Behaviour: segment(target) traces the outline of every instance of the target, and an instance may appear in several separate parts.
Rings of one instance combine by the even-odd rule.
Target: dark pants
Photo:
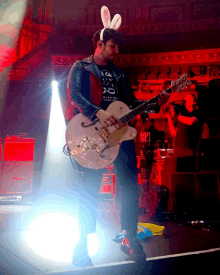
[[[121,228],[123,230],[129,230],[135,235],[137,231],[138,215],[138,195],[137,172],[136,160],[135,145],[133,140],[129,141],[122,142],[119,153],[114,163],[114,165],[116,172],[116,178],[119,182],[121,187],[121,202],[120,206]],[[96,230],[96,223],[98,200],[100,196],[98,191],[100,190],[103,173],[106,173],[106,169],[94,170],[89,169],[81,167],[84,173],[79,176],[83,182],[83,187],[80,192],[79,203],[78,224],[79,222],[80,232],[90,233],[94,233]]]

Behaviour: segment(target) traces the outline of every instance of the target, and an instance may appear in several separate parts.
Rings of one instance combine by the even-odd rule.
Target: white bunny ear
[[[111,22],[111,18],[109,10],[106,6],[102,6],[101,11],[101,17],[103,24],[104,28],[110,28]]]
[[[118,14],[116,14],[113,18],[112,22],[111,23],[110,28],[115,30],[119,29],[120,26],[122,22],[122,19],[120,15]]]

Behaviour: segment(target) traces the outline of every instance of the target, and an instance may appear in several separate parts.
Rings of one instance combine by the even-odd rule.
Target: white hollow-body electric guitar
[[[134,139],[137,133],[136,129],[128,125],[129,121],[137,116],[144,111],[151,110],[156,107],[158,99],[158,94],[157,96],[148,101],[146,101],[131,111],[126,104],[120,101],[112,102],[109,106],[106,111],[112,114],[119,120],[119,124],[113,125],[111,123],[104,125],[98,118],[92,121],[83,115],[82,113],[78,114],[68,123],[66,131],[66,142],[70,155],[74,157],[78,163],[84,167],[96,170],[104,168],[113,163],[117,156],[119,151],[120,145],[123,141]],[[175,91],[179,92],[179,91],[192,83],[187,79],[187,75],[185,74],[178,79],[172,82],[171,87],[164,91],[168,93]]]

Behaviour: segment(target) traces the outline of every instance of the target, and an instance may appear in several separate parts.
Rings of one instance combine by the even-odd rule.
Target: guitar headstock
[[[192,84],[192,82],[187,78],[187,74],[183,74],[180,78],[176,80],[171,82],[171,87],[169,87],[173,90],[172,91],[180,92],[183,88]]]

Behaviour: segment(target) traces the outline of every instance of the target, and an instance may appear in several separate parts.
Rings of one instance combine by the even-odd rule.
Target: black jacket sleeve
[[[69,73],[68,78],[68,82],[67,86],[68,90],[68,96],[70,100],[74,104],[76,104],[78,108],[80,108],[83,114],[89,118],[92,119],[94,118],[95,114],[100,108],[93,104],[89,101],[90,93],[90,82],[89,77],[87,77],[85,72],[83,69],[81,61],[77,61],[72,67]]]

